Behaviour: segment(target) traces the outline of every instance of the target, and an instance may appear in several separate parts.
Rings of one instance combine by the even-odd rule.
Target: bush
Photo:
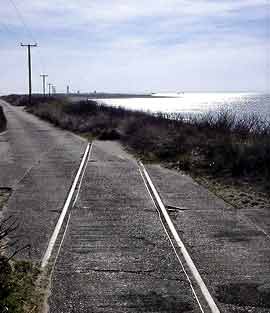
[[[15,231],[18,226],[17,221],[10,216],[10,217],[0,221],[0,312],[10,312],[19,313],[28,312],[38,305],[40,295],[35,291],[35,283],[39,274],[39,270],[29,262],[14,260],[14,256],[19,252],[25,249],[28,245],[19,249],[15,249],[9,257],[7,256],[10,248],[14,249],[15,244],[17,244],[17,240],[12,240],[11,234]]]
[[[63,107],[63,111],[68,114],[80,115],[83,114],[83,115],[88,114],[97,114],[98,110],[98,106],[97,102],[90,100],[86,101],[72,102],[67,105]]]
[[[34,104],[29,111],[63,128],[77,132],[90,133],[95,137],[104,140],[119,140],[142,156],[155,160],[170,162],[175,162],[179,167],[194,170],[201,168],[215,175],[229,174],[233,176],[250,175],[248,176],[259,175],[266,178],[270,176],[270,124],[255,115],[238,117],[228,110],[189,117],[184,117],[177,113],[158,113],[153,115],[143,112],[127,110],[122,108],[108,106],[92,101],[69,102],[66,98],[35,98]],[[17,99],[17,103],[24,102]]]
[[[119,140],[121,137],[121,135],[117,130],[113,129],[109,129],[107,130],[103,130],[103,131],[98,138],[101,140]]]

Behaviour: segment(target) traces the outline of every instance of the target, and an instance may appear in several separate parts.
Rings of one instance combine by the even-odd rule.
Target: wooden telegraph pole
[[[50,83],[46,84],[48,85],[48,94],[50,97],[51,93],[51,88],[52,84]]]
[[[44,98],[46,94],[46,88],[45,90],[46,86],[45,88],[46,84],[46,77],[47,77],[49,76],[45,74],[41,74],[40,77],[42,77],[43,87],[43,94]]]
[[[21,42],[21,46],[23,47],[27,47],[28,53],[28,66],[29,82],[29,105],[33,104],[32,103],[32,81],[31,64],[31,47],[37,47],[37,44],[22,44]]]

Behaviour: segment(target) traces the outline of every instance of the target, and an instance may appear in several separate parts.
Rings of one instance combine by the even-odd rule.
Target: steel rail
[[[149,175],[142,162],[138,162],[147,183],[147,187],[149,187],[151,193],[161,211],[164,218],[170,231],[182,254],[188,267],[191,272],[193,277],[198,285],[201,291],[203,296],[207,303],[212,313],[221,313],[203,280],[195,265],[186,248],[183,242],[180,238],[170,217],[151,179]]]
[[[189,284],[194,297],[196,301],[197,302],[201,312],[204,313],[206,313],[205,312],[202,307],[202,305],[196,292],[192,282],[188,274],[180,257],[176,250],[175,246],[170,236],[162,219],[161,213],[157,206],[152,194],[151,193],[148,186],[147,181],[146,181],[141,169],[139,166],[139,169],[140,173],[145,185],[151,199],[157,211],[160,221],[168,239],[172,247],[182,269],[186,277]]]
[[[87,162],[90,150],[91,145],[88,143],[78,170],[75,177],[63,207],[62,211],[55,227],[44,255],[41,263],[41,267],[43,268],[47,265],[51,255],[54,247],[62,225],[73,197],[77,185],[82,172]]]

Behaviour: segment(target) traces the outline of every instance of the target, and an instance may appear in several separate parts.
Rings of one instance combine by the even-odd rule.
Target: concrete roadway
[[[244,207],[239,210],[232,207],[192,180],[189,176],[165,169],[157,165],[148,165],[147,168],[155,185],[162,196],[165,203],[182,208],[171,213],[174,224],[192,257],[199,271],[204,279],[212,294],[217,299],[221,312],[254,313],[270,312],[270,244],[268,228],[261,228],[269,222],[264,211],[259,213]]]
[[[118,144],[109,142],[94,142],[92,151],[76,206],[71,212],[70,222],[67,228],[66,235],[53,274],[51,296],[49,300],[50,312],[58,313],[85,312],[178,312],[199,312],[199,308],[193,297],[187,280],[176,258],[160,222],[155,208],[144,185],[135,160],[131,156],[124,152]]]
[[[8,130],[0,135],[0,187],[11,188],[12,194],[4,214],[6,216],[12,215],[19,223],[19,227],[16,233],[19,239],[19,246],[21,247],[26,244],[32,245],[30,251],[25,251],[20,255],[26,257],[30,256],[32,260],[40,261],[45,251],[47,244],[59,215],[61,209],[87,143],[79,137],[68,132],[57,129],[51,125],[23,111],[23,108],[12,106],[3,101],[0,101],[8,121]]]
[[[73,210],[53,276],[51,295],[49,303],[51,313],[70,312],[198,312],[199,308],[192,295],[188,283],[167,239],[154,206],[144,185],[135,160],[122,149],[117,143],[96,141],[93,145],[93,149],[76,206]],[[196,183],[188,176],[150,164],[147,168],[165,203],[182,209],[170,213],[176,227],[208,288],[223,313],[239,312],[270,313],[270,245],[269,238],[246,220],[240,213]],[[210,311],[204,305],[205,313]]]
[[[49,313],[148,312],[200,312],[183,271],[172,249],[161,224],[156,210],[144,185],[135,160],[122,149],[118,143],[96,141],[94,145],[76,205],[71,211],[61,249],[52,275]],[[209,290],[218,304],[221,312],[228,313],[270,313],[270,242],[268,237],[239,212],[194,182],[190,177],[152,165],[146,166],[152,179],[165,203],[183,209],[169,212],[175,225]],[[32,259],[40,260],[44,252],[80,159],[86,143],[74,135],[54,128],[17,108],[4,105],[9,124],[9,131],[0,137],[0,186],[14,188],[5,214],[14,214],[21,222],[18,232],[23,242],[31,242]]]

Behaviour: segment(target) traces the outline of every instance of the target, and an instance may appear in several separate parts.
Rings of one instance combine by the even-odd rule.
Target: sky
[[[2,74],[0,78],[0,94],[17,93],[27,93],[28,86],[27,50],[19,45],[37,42],[38,46],[32,50],[33,92],[42,92],[42,82],[40,74],[49,74],[47,81],[55,85],[57,92],[64,92],[68,84],[71,91],[91,92],[95,90],[99,92],[173,92],[177,91],[194,92],[270,92],[270,0],[53,0],[0,0],[0,67]]]

